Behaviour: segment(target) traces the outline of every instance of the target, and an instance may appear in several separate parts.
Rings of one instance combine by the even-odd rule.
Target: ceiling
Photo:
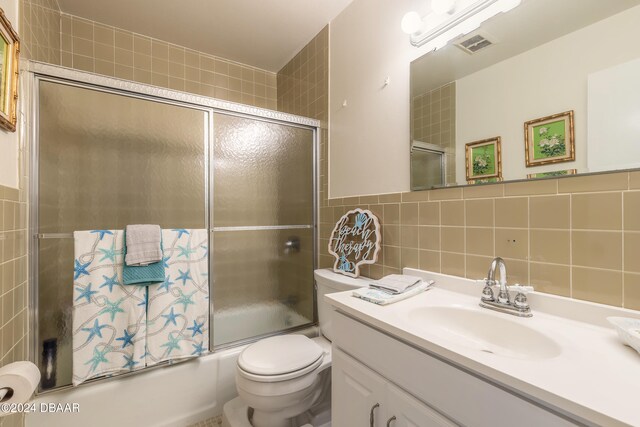
[[[274,72],[278,71],[317,34],[320,30],[343,10],[353,0],[130,0],[57,0],[63,12],[89,19],[207,53]]]
[[[498,43],[472,55],[466,53],[456,46],[450,45],[440,50],[426,54],[411,64],[411,85],[412,97],[426,92],[485,68],[498,62],[534,48],[555,39],[606,18],[627,9],[640,4],[640,0],[523,0],[522,4],[509,12],[497,16],[482,24],[480,30],[470,33],[466,38],[478,33],[485,34]]]

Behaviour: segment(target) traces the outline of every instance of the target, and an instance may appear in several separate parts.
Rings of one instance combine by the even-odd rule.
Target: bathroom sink
[[[421,307],[410,310],[406,315],[413,326],[421,328],[427,333],[448,341],[470,348],[504,357],[523,359],[543,359],[557,357],[562,351],[557,343],[543,334],[527,326],[513,320],[476,310],[460,307],[442,307]]]

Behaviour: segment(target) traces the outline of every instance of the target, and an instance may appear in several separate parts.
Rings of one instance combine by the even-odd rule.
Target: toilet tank
[[[350,290],[360,287],[368,286],[371,280],[367,278],[353,278],[340,274],[334,272],[330,269],[319,269],[314,271],[314,275],[317,288],[317,300],[319,325],[321,333],[330,341],[332,340],[331,329],[331,307],[324,299],[325,294]]]

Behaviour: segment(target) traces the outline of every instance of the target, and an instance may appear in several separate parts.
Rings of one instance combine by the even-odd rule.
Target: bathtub
[[[39,395],[34,400],[38,409],[43,404],[56,404],[77,403],[80,410],[76,413],[30,413],[25,416],[25,427],[129,427],[180,427],[190,425],[202,420],[221,415],[223,404],[237,396],[235,385],[235,368],[238,356],[247,345],[243,345],[216,352],[196,359],[119,378],[114,378],[82,386]],[[234,331],[250,331],[251,325],[260,325],[262,333],[291,327],[291,323],[305,318],[283,305],[265,304],[247,309],[227,310],[219,316],[215,315],[216,323],[234,325]],[[313,336],[317,335],[317,327],[311,327],[295,332]],[[215,333],[225,333],[214,328]],[[230,337],[222,335],[223,340]]]

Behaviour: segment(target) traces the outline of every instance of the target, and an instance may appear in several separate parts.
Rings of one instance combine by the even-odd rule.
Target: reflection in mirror
[[[640,77],[640,48],[637,42],[640,35],[640,0],[524,0],[519,7],[484,22],[479,29],[456,39],[442,49],[428,53],[411,63],[411,190],[487,182],[542,178],[581,173],[640,168]],[[501,170],[501,175],[490,180],[467,177],[467,144],[498,137],[501,141]]]

